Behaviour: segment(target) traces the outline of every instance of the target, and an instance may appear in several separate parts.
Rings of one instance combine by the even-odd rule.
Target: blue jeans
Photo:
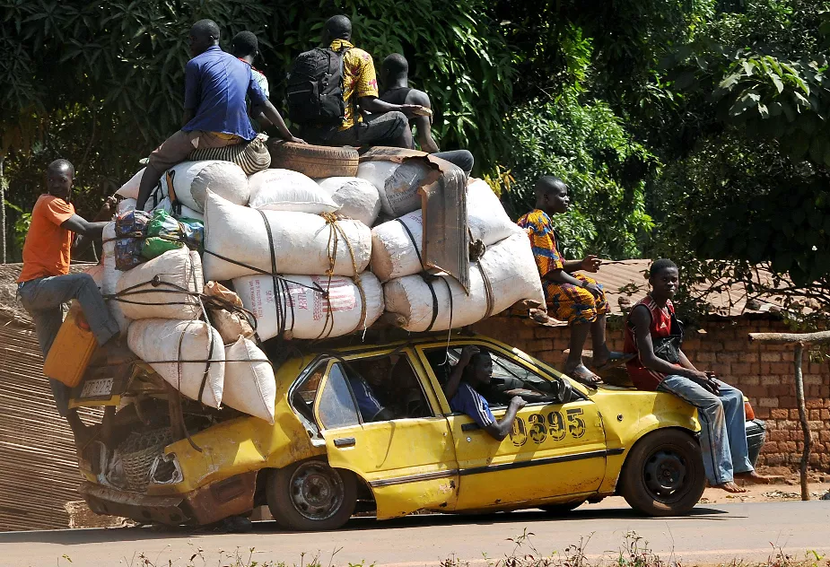
[[[118,324],[110,313],[100,292],[91,276],[84,273],[32,279],[19,285],[18,292],[23,306],[33,318],[40,347],[45,359],[56,337],[63,320],[61,305],[76,298],[80,303],[91,330],[95,336],[99,345],[103,345],[111,338],[119,334]],[[50,379],[51,385],[58,411],[64,418],[67,414],[70,389],[58,380]]]
[[[754,469],[749,459],[745,425],[746,420],[743,395],[741,391],[720,381],[716,381],[720,390],[720,395],[715,395],[690,379],[676,375],[669,375],[659,385],[657,390],[674,394],[698,409],[698,416],[702,429],[700,439],[706,476],[712,487],[733,481],[733,474],[753,471]]]

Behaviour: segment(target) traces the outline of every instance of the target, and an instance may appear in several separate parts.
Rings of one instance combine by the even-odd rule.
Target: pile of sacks
[[[297,171],[270,168],[248,176],[232,162],[212,160],[182,163],[167,171],[145,207],[149,213],[134,210],[141,171],[116,192],[122,197],[116,219],[105,227],[101,287],[131,349],[183,395],[215,408],[223,404],[273,423],[276,389],[273,369],[259,345],[271,339],[323,339],[361,332],[373,324],[386,312],[389,319],[408,331],[446,330],[471,324],[523,300],[544,303],[528,237],[511,221],[486,182],[471,179],[467,187],[468,226],[472,240],[483,244],[484,253],[471,264],[471,287],[469,295],[452,277],[424,275],[420,260],[423,231],[418,190],[429,169],[425,163],[370,161],[360,165],[357,177],[335,177],[314,181]]]

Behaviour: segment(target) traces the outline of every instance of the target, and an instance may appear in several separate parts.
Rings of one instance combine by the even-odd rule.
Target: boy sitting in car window
[[[500,421],[496,420],[491,411],[488,402],[477,390],[489,384],[492,378],[493,365],[489,353],[483,352],[476,346],[468,345],[462,349],[458,363],[454,367],[447,383],[444,387],[444,392],[450,404],[452,410],[467,414],[483,429],[494,438],[500,441],[504,439],[510,431],[518,411],[527,404],[520,396],[511,397],[506,414]]]

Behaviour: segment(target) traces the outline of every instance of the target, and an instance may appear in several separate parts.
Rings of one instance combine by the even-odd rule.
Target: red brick
[[[733,371],[733,377],[738,378],[737,382],[738,381],[741,386],[746,385],[760,385],[761,381],[760,377],[756,375],[741,375],[734,370],[735,364],[732,365]]]
[[[698,352],[690,351],[690,352],[689,356],[698,362],[705,363],[711,362],[715,362],[716,358],[715,354],[712,352]],[[684,353],[686,350],[686,346],[684,343]]]
[[[767,441],[764,445],[762,449],[762,453],[777,453],[779,449],[777,442]]]
[[[735,352],[717,352],[716,355],[716,361],[719,362],[724,363],[741,362],[742,357],[739,353]]]
[[[732,376],[744,376],[750,374],[750,364],[746,362],[736,362],[731,364]]]
[[[776,430],[768,432],[767,437],[769,441],[786,441],[790,440],[789,433],[785,430]]]
[[[784,376],[794,376],[794,369],[792,364],[784,362],[772,362],[770,366],[771,374],[776,374]]]
[[[779,400],[776,398],[761,398],[759,401],[759,406],[762,407],[775,408],[779,407]]]
[[[806,408],[811,409],[819,409],[825,407],[825,400],[821,399],[806,399],[805,404]]]
[[[765,351],[761,353],[761,362],[777,362],[781,360],[781,353]]]
[[[727,340],[724,346],[725,350],[730,351],[734,351],[744,353],[748,350],[749,346],[748,340],[745,337],[744,340],[737,339],[733,340]]]
[[[796,398],[793,396],[780,396],[779,399],[779,407],[786,407],[791,408],[796,407]]]
[[[784,409],[772,409],[771,411],[771,415],[770,417],[774,419],[788,419],[788,410]]]
[[[770,409],[768,408],[754,407],[758,404],[753,403],[753,408],[755,412],[756,417],[760,419],[768,419],[770,414]]]

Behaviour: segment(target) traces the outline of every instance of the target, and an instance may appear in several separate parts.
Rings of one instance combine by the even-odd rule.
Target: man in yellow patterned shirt
[[[351,145],[356,146],[379,145],[408,148],[413,148],[413,139],[406,115],[424,111],[419,105],[405,104],[390,104],[378,98],[378,87],[374,63],[370,54],[350,43],[352,31],[351,21],[346,16],[338,15],[326,21],[322,42],[335,52],[343,52],[344,72],[343,97],[345,104],[344,118],[339,126],[303,125],[302,136],[312,143],[333,146]],[[369,116],[364,117],[362,111],[371,112]]]

